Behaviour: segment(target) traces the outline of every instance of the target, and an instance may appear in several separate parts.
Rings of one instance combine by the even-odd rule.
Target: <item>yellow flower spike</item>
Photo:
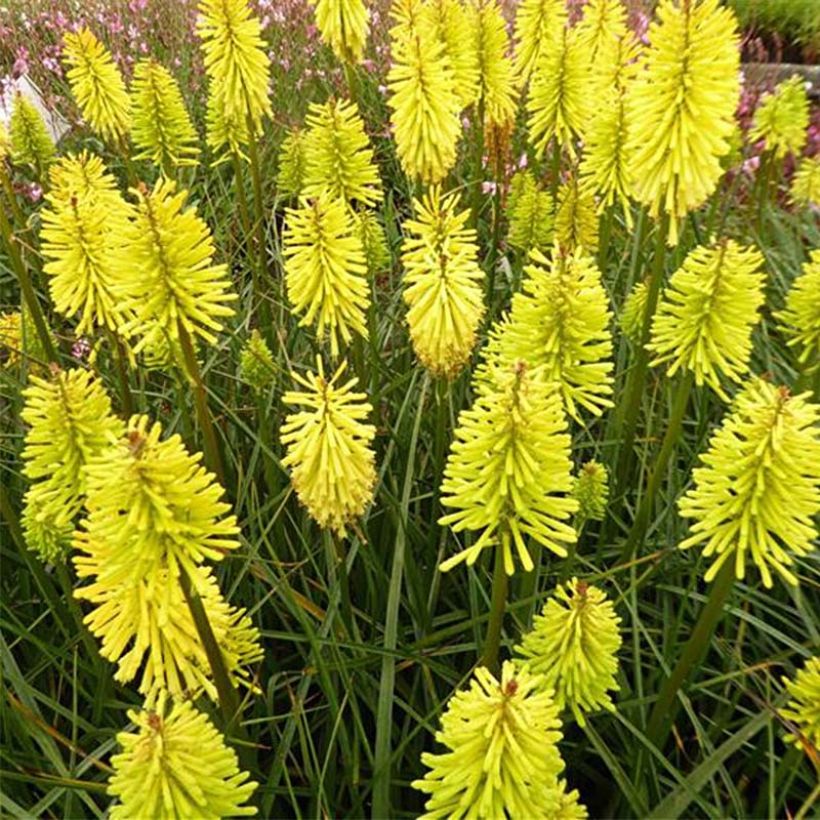
[[[433,186],[421,200],[413,200],[415,218],[404,222],[405,238],[402,255],[404,271],[404,300],[408,307],[407,319],[414,350],[425,368],[438,377],[453,378],[466,364],[475,345],[478,327],[484,312],[482,283],[484,274],[478,263],[478,249],[475,230],[465,227],[470,215],[468,210],[459,211],[459,194],[442,194],[438,186]]]
[[[554,137],[560,147],[567,150],[572,157],[576,156],[575,141],[585,130],[590,112],[590,68],[586,51],[575,29],[560,28],[551,35],[551,39],[543,46],[531,78],[526,108],[528,116],[527,124],[530,142],[536,151],[543,156],[550,142]]]
[[[366,261],[360,239],[356,232],[354,217],[343,201],[324,194],[313,201],[301,200],[298,208],[287,208],[282,251],[285,257],[285,280],[289,300],[298,314],[303,314],[300,326],[315,325],[318,337],[329,335],[332,356],[338,356],[341,344],[348,345],[355,333],[367,338],[366,313],[370,300]]]
[[[186,110],[179,86],[170,72],[163,66],[151,59],[139,61],[135,66],[132,89],[133,99],[133,113],[132,138],[139,151],[134,158],[150,160],[162,169],[180,166],[195,166],[199,152],[198,135]]]
[[[779,714],[794,727],[794,731],[785,736],[785,740],[801,748],[811,744],[816,748],[820,748],[820,655],[807,660],[803,668],[798,671],[794,681],[783,677],[783,682],[790,697],[787,707],[779,710]]]
[[[511,123],[516,116],[518,95],[512,60],[508,57],[509,45],[504,16],[496,0],[468,0],[468,31],[473,39],[478,68],[478,79],[477,98],[483,101],[485,117],[488,124],[502,127]]]
[[[587,54],[591,65],[597,70],[597,60],[609,47],[628,36],[627,19],[626,10],[621,0],[590,0],[583,8],[583,17],[577,26],[578,36]]]
[[[569,582],[558,586],[539,616],[535,617],[532,628],[514,650],[528,670],[543,677],[543,686],[555,691],[554,699],[559,709],[570,708],[581,727],[586,725],[585,714],[602,708],[615,711],[609,693],[620,689],[616,679],[618,668],[617,654],[622,642],[619,630],[620,619],[616,614],[612,603],[600,589],[573,578]]]
[[[125,202],[118,188],[117,180],[105,167],[101,158],[83,149],[79,154],[62,156],[50,167],[49,174],[50,189],[46,198],[53,208],[63,207],[69,204],[74,197],[85,201],[92,200],[108,211],[116,211],[124,206]]]
[[[522,85],[526,85],[536,68],[543,52],[548,51],[553,43],[558,39],[567,22],[568,16],[565,0],[521,0],[516,10],[514,40],[516,44],[514,64],[515,73],[519,78]]]
[[[376,216],[367,210],[356,213],[356,225],[355,230],[361,242],[366,261],[369,275],[373,276],[386,270],[390,267],[392,257],[384,228]]]
[[[462,128],[460,118],[461,102],[456,90],[456,77],[438,36],[436,25],[429,13],[412,0],[405,0],[394,12],[396,23],[390,33],[393,62],[387,80],[390,93],[388,104],[392,112],[391,120],[395,133],[396,149],[405,174],[426,183],[440,182],[455,165],[459,140]]]
[[[507,661],[503,664],[500,679],[496,679],[484,666],[477,669],[468,689],[456,692],[447,704],[436,739],[447,750],[436,754],[422,753],[422,763],[429,769],[424,778],[413,782],[412,787],[430,795],[423,818],[464,817],[492,820],[496,818],[555,817],[563,803],[562,792],[565,784],[557,779],[564,767],[558,748],[562,736],[558,711],[549,692],[542,688],[542,678]]]
[[[23,323],[21,311],[0,314],[0,369],[12,369],[18,366],[23,358]]]
[[[681,516],[695,520],[690,529],[691,535],[678,546],[682,549],[702,545],[704,558],[715,558],[705,575],[706,582],[713,580],[723,565],[731,560],[737,578],[743,579],[749,559],[757,568],[767,589],[773,586],[772,569],[788,584],[797,585],[797,578],[789,568],[793,563],[793,555],[806,555],[816,547],[817,529],[812,520],[820,510],[820,407],[807,400],[808,394],[791,396],[785,387],[776,387],[756,377],[736,397],[730,413],[710,440],[707,452],[701,456],[702,465],[693,471],[694,485],[679,502]]]
[[[232,153],[247,161],[248,159],[242,148],[249,143],[252,136],[248,128],[248,120],[245,114],[240,110],[229,111],[223,106],[221,97],[212,91],[208,97],[206,116],[206,141],[208,146],[214,153],[212,164],[216,166],[229,160]]]
[[[260,22],[252,13],[246,0],[200,0],[197,33],[202,41],[205,69],[210,82],[208,106],[208,145],[216,151],[227,144],[231,150],[236,150],[261,132],[262,119],[273,114],[268,89],[270,78],[270,63],[261,34]]]
[[[618,320],[619,326],[626,337],[632,344],[637,345],[641,343],[648,296],[648,289],[645,282],[637,282],[624,301]]]
[[[795,280],[787,295],[785,309],[776,314],[781,330],[788,336],[787,345],[798,349],[798,362],[810,372],[816,372],[820,367],[820,300],[817,295],[820,291],[820,249],[812,251],[809,261],[804,264],[802,272]]]
[[[580,795],[577,790],[568,791],[566,781],[559,780],[560,802],[556,812],[552,816],[554,820],[587,820],[588,814],[585,806],[579,802]]]
[[[594,460],[589,460],[580,467],[573,486],[573,495],[579,503],[579,508],[576,517],[576,528],[589,520],[603,520],[606,513],[609,495],[609,474],[606,466]]]
[[[791,201],[798,206],[805,206],[820,208],[820,155],[811,157],[804,157],[799,163],[792,179],[791,190]]]
[[[119,800],[110,811],[111,820],[124,820],[132,818],[151,818],[155,820],[176,820],[180,818],[197,818],[207,820],[257,814],[254,807],[244,805],[258,785],[240,770],[235,752],[228,747],[207,716],[197,711],[190,701],[175,701],[169,706],[164,698],[156,707],[129,711],[128,718],[135,724],[134,731],[119,732],[117,742],[123,750],[111,757],[113,772],[106,792]]]
[[[569,496],[572,488],[569,436],[559,394],[529,371],[523,362],[493,368],[487,377],[487,385],[478,395],[472,408],[461,411],[441,484],[442,506],[456,510],[439,518],[439,525],[452,527],[454,533],[468,530],[481,532],[474,544],[441,563],[440,568],[444,573],[463,561],[473,565],[483,549],[494,546],[503,551],[505,570],[509,576],[515,572],[516,558],[526,572],[532,571],[533,565],[526,539],[530,539],[563,558],[567,553],[564,545],[576,542],[576,532],[567,521],[578,508],[577,501]]]
[[[9,134],[11,149],[11,160],[16,165],[30,165],[39,177],[43,177],[56,153],[55,145],[37,109],[23,94],[18,92],[14,96],[11,118],[9,124]]]
[[[292,378],[306,389],[287,392],[282,399],[286,405],[303,408],[289,415],[281,429],[281,441],[288,449],[282,465],[291,468],[291,481],[299,499],[320,527],[333,529],[340,536],[344,536],[346,525],[361,516],[372,499],[376,476],[372,446],[376,428],[365,422],[373,410],[364,393],[356,391],[357,379],[340,382],[347,365],[343,362],[330,379],[326,378],[321,359],[317,357],[318,374],[308,373],[306,377],[292,372]]]
[[[779,84],[774,91],[764,97],[755,113],[752,127],[748,136],[749,142],[753,143],[763,139],[766,143],[766,150],[773,152],[774,157],[780,159],[791,153],[799,155],[806,143],[810,115],[808,97],[803,78],[796,74]]]
[[[693,372],[697,385],[707,384],[722,398],[727,398],[721,384],[721,377],[738,383],[748,371],[752,348],[752,332],[759,319],[759,311],[765,300],[764,292],[765,276],[761,270],[764,260],[758,249],[743,247],[729,240],[694,248],[671,278],[661,297],[652,324],[650,340],[647,347],[654,356],[651,365],[668,364],[667,374],[671,376],[680,370]]]
[[[554,205],[552,197],[549,192],[540,189],[532,173],[528,171],[520,171],[512,179],[507,211],[509,223],[509,230],[507,240],[510,246],[521,251],[525,259],[531,250],[547,251],[552,245],[554,222]]]
[[[90,372],[78,369],[61,371],[55,365],[50,379],[30,376],[31,385],[22,392],[26,402],[20,416],[28,426],[22,457],[24,464],[23,473],[32,483],[26,494],[22,524],[28,546],[44,560],[55,561],[64,557],[69,548],[74,519],[81,509],[87,488],[85,467],[109,446],[110,439],[122,433],[123,423],[112,414],[110,399],[101,385]]]
[[[80,313],[75,333],[79,336],[92,332],[95,327],[105,327],[116,333],[133,314],[121,298],[122,290],[127,287],[126,269],[131,263],[127,244],[132,208],[119,195],[102,187],[99,193],[89,186],[86,193],[73,194],[57,188],[54,194],[47,194],[47,206],[41,212],[41,249],[45,262],[43,269],[48,276],[49,291],[56,311],[68,318]]]
[[[331,47],[338,60],[350,63],[360,63],[363,57],[369,31],[369,12],[363,0],[308,0],[315,10],[316,25],[324,42]]]
[[[129,130],[131,117],[130,102],[122,76],[109,52],[87,27],[75,32],[65,33],[63,44],[63,58],[68,68],[66,76],[70,84],[72,93],[85,119],[93,130],[97,132],[107,141],[116,142],[125,139]]]
[[[307,157],[307,136],[305,132],[297,130],[293,130],[286,135],[279,149],[277,182],[279,194],[287,198],[295,198],[301,195],[304,185]]]
[[[209,228],[193,208],[185,208],[188,191],[178,190],[172,181],[160,179],[151,192],[141,186],[133,191],[137,199],[135,215],[125,236],[129,250],[125,264],[130,275],[120,288],[126,307],[136,315],[120,329],[123,336],[139,336],[133,352],[178,345],[181,325],[193,340],[198,337],[210,344],[216,343],[216,335],[225,328],[224,320],[234,313],[229,303],[236,299],[226,265],[213,263],[215,248]]]
[[[3,170],[2,165],[6,159],[11,157],[12,150],[11,137],[4,123],[0,123],[0,173]]]
[[[307,118],[308,130],[303,145],[304,168],[301,195],[310,198],[316,197],[324,192],[349,204],[358,203],[370,207],[381,201],[383,195],[378,169],[356,104],[345,100],[332,100],[324,104],[311,104]]]
[[[478,93],[479,73],[478,56],[473,38],[465,36],[470,24],[467,10],[462,0],[427,0],[425,7],[429,12],[436,28],[436,32],[444,50],[444,55],[450,63],[454,78],[454,90],[459,99],[461,107],[465,108],[475,101]]]
[[[243,345],[240,355],[239,373],[242,380],[251,386],[256,393],[262,393],[270,388],[274,381],[276,372],[276,366],[270,349],[258,329],[254,329],[249,337]]]
[[[557,245],[563,250],[571,253],[577,250],[582,250],[589,254],[594,254],[598,246],[598,231],[599,223],[595,201],[589,190],[582,185],[577,174],[573,174],[558,190],[555,220],[555,237]]]
[[[526,277],[521,292],[514,295],[509,318],[499,326],[487,349],[486,358],[489,368],[495,363],[525,362],[534,379],[554,386],[570,416],[579,421],[581,407],[597,416],[612,405],[612,338],[608,327],[612,318],[600,273],[593,260],[579,252],[567,257],[556,250],[551,263],[538,251],[531,251],[531,264],[525,268]]]
[[[720,161],[731,149],[730,141],[735,125],[734,116],[740,93],[739,44],[735,14],[716,0],[661,0],[657,13],[658,19],[649,26],[650,45],[641,61],[635,81],[630,84],[627,96],[629,131],[630,174],[635,198],[649,208],[650,215],[656,219],[664,212],[670,216],[669,245],[677,245],[678,223],[688,212],[701,206],[715,189],[723,173]]]

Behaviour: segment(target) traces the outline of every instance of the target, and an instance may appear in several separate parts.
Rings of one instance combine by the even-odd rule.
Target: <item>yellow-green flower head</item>
[[[307,118],[308,130],[303,148],[304,170],[301,195],[310,198],[316,197],[325,192],[350,204],[357,203],[371,207],[381,200],[383,195],[380,177],[362,120],[355,103],[343,100],[332,100],[324,104],[311,104]]]
[[[809,121],[809,102],[803,78],[799,75],[794,75],[787,80],[779,84],[774,92],[766,95],[756,111],[752,127],[749,133],[749,141],[753,143],[763,138],[766,142],[766,149],[773,152],[776,158],[782,158],[790,153],[799,154],[806,144]]]
[[[29,99],[18,91],[14,96],[9,128],[11,147],[11,160],[16,165],[30,165],[38,176],[43,178],[56,153],[55,145],[38,110]]]
[[[355,229],[361,242],[366,261],[369,274],[373,276],[388,269],[392,261],[392,257],[384,228],[378,218],[370,211],[356,212]]]
[[[282,465],[291,468],[291,481],[300,501],[320,527],[334,529],[340,536],[344,536],[346,525],[361,516],[372,499],[376,477],[372,444],[376,428],[365,422],[373,410],[365,394],[356,390],[357,379],[339,382],[347,366],[344,361],[330,379],[326,378],[321,359],[317,357],[318,374],[309,372],[306,377],[295,373],[290,374],[306,390],[286,392],[282,400],[287,405],[302,408],[288,416],[281,430],[281,441],[288,449]]]
[[[650,341],[647,347],[654,356],[651,365],[667,364],[670,377],[679,370],[693,372],[697,385],[707,384],[725,400],[726,395],[721,385],[722,377],[738,383],[748,371],[752,347],[752,332],[759,319],[759,310],[765,300],[764,292],[765,276],[761,269],[764,259],[758,250],[742,246],[731,240],[725,240],[706,246],[700,246],[691,251],[664,290],[652,323]]]
[[[455,165],[461,129],[460,113],[461,101],[457,92],[456,77],[439,38],[433,17],[412,0],[402,0],[395,12],[397,23],[391,30],[391,47],[393,63],[388,75],[388,85],[391,93],[388,102],[391,109],[397,151],[404,173],[425,183],[439,183]]]
[[[785,309],[776,314],[781,329],[788,337],[787,344],[798,350],[798,362],[809,372],[816,372],[820,367],[820,295],[820,248],[811,253],[810,258],[804,265],[801,273],[795,280],[787,295]]]
[[[791,199],[794,204],[800,206],[812,206],[820,209],[820,155],[811,157],[804,157],[799,163],[791,182]]]
[[[80,511],[87,488],[85,467],[110,445],[110,438],[121,435],[123,423],[112,414],[110,399],[101,385],[90,372],[78,369],[60,371],[55,365],[50,379],[30,376],[31,385],[22,392],[26,402],[20,416],[28,426],[22,457],[24,464],[23,473],[32,483],[26,494],[23,526],[28,546],[45,560],[53,561],[63,558],[69,549],[74,519]]]
[[[263,117],[271,115],[272,110],[268,92],[270,73],[270,63],[261,34],[260,22],[252,13],[246,0],[200,0],[197,32],[202,41],[205,69],[210,82],[209,101],[208,144],[216,150],[227,143],[232,149],[248,142],[249,137],[260,133]]]
[[[272,353],[258,329],[254,329],[249,337],[243,345],[240,354],[240,378],[259,393],[266,391],[273,384],[276,371]]]
[[[469,31],[470,20],[465,6],[462,0],[427,0],[424,7],[430,14],[435,26],[438,37],[444,49],[444,54],[450,64],[454,77],[454,91],[459,98],[461,107],[465,108],[475,101],[478,93],[479,73],[478,55],[474,39],[464,34]]]
[[[475,231],[466,226],[470,211],[458,211],[459,197],[456,193],[442,195],[439,186],[433,186],[422,200],[414,200],[415,219],[404,222],[405,239],[401,258],[404,269],[404,300],[408,307],[407,320],[414,349],[420,361],[434,375],[452,379],[466,364],[475,345],[477,329],[484,312],[482,283],[484,274],[478,263],[478,250]]]
[[[2,165],[6,159],[10,157],[12,152],[12,147],[10,135],[4,123],[0,123],[0,171],[2,171]]]
[[[643,337],[643,332],[648,296],[648,289],[645,282],[637,282],[624,300],[618,320],[619,325],[627,339],[635,345],[639,345]]]
[[[198,136],[186,109],[179,86],[170,71],[152,59],[140,60],[135,67],[132,87],[133,109],[132,139],[139,150],[134,159],[148,159],[162,169],[178,166],[196,165],[199,151]]]
[[[531,264],[525,268],[526,277],[521,292],[514,295],[509,317],[497,330],[488,347],[486,360],[507,363],[523,360],[534,379],[554,386],[570,416],[579,421],[581,407],[598,416],[612,404],[612,340],[609,328],[611,315],[600,273],[593,260],[578,251],[573,256],[565,256],[556,250],[550,263],[538,250],[531,251]]]
[[[0,314],[0,369],[12,369],[18,366],[22,360],[24,348],[23,341],[23,323],[21,311]]]
[[[641,61],[638,73],[628,92],[629,152],[634,197],[649,208],[650,215],[657,219],[662,212],[670,217],[669,243],[677,244],[678,221],[690,211],[702,205],[715,189],[723,171],[719,160],[730,151],[730,139],[735,124],[734,115],[740,92],[739,63],[739,44],[734,13],[716,0],[661,0],[657,12],[658,19],[649,28],[650,45]]]
[[[111,819],[152,818],[156,820],[176,820],[181,817],[208,820],[257,814],[255,807],[244,805],[258,785],[240,770],[235,752],[228,747],[207,716],[197,711],[190,701],[176,701],[169,707],[163,699],[154,710],[129,711],[128,718],[135,724],[134,731],[119,732],[116,740],[123,750],[110,758],[114,772],[109,781],[107,793],[119,799],[110,812]]]
[[[315,11],[316,25],[324,42],[331,47],[338,59],[344,62],[360,63],[363,57],[369,30],[369,13],[364,0],[309,0]]]
[[[557,586],[553,596],[547,601],[540,616],[535,616],[533,628],[516,648],[516,653],[533,673],[543,676],[543,686],[555,691],[554,698],[559,709],[570,708],[581,727],[585,725],[585,714],[601,708],[615,710],[608,692],[620,689],[616,679],[618,668],[617,654],[622,642],[618,626],[621,620],[616,614],[612,603],[600,589],[573,578],[567,584]]]
[[[565,0],[521,0],[516,12],[514,38],[516,44],[514,64],[515,72],[523,86],[529,81],[541,57],[542,53],[549,50],[554,42],[559,39],[562,31],[566,25],[568,16]]]
[[[120,294],[129,261],[122,258],[127,253],[126,244],[132,209],[118,194],[98,196],[93,190],[84,194],[69,194],[68,199],[63,198],[63,191],[58,188],[55,195],[47,194],[47,206],[41,212],[41,249],[45,262],[43,268],[49,279],[49,290],[56,312],[68,317],[80,314],[75,332],[79,336],[92,332],[95,327],[105,327],[116,333],[133,314],[122,301]]]
[[[790,698],[786,708],[779,710],[780,716],[790,723],[794,730],[784,739],[808,750],[809,744],[820,750],[820,656],[815,656],[807,661],[804,667],[798,671],[795,680],[783,679]]]
[[[477,669],[468,689],[456,692],[447,704],[435,739],[448,750],[437,754],[422,753],[422,763],[430,769],[423,778],[412,782],[413,787],[430,795],[423,818],[479,818],[493,820],[498,818],[555,817],[561,806],[562,798],[558,777],[564,766],[557,745],[562,737],[558,711],[549,692],[542,687],[542,678],[507,661],[503,665],[499,681],[484,666]]]
[[[348,345],[355,333],[367,338],[366,313],[370,300],[366,261],[361,241],[356,232],[355,218],[343,201],[324,194],[312,201],[302,199],[298,208],[287,208],[283,242],[287,295],[297,313],[303,314],[299,326],[315,325],[318,337],[329,335],[332,356],[338,356],[340,344]]]
[[[555,237],[557,245],[563,250],[571,253],[578,249],[590,254],[595,253],[598,245],[598,216],[594,198],[588,189],[579,184],[578,175],[574,174],[559,187],[555,223]]]
[[[478,84],[477,97],[483,101],[486,122],[492,125],[503,126],[510,124],[516,116],[518,95],[512,59],[508,56],[509,44],[504,16],[497,0],[468,0],[468,29],[474,41],[474,48],[478,64]]]
[[[577,790],[567,791],[567,786],[566,781],[559,781],[560,801],[559,806],[555,814],[552,815],[553,820],[587,820],[588,814],[585,806],[579,802],[580,795]]]
[[[578,510],[577,501],[570,496],[572,485],[569,436],[560,398],[550,385],[535,377],[522,361],[510,365],[493,367],[487,378],[488,384],[477,397],[472,408],[461,411],[441,485],[442,506],[456,510],[439,519],[439,525],[452,527],[455,533],[468,530],[481,532],[475,543],[442,562],[440,569],[444,573],[463,561],[474,565],[483,548],[495,546],[503,550],[505,570],[509,576],[515,572],[516,556],[525,571],[532,571],[533,565],[526,539],[530,539],[562,557],[567,555],[565,545],[576,541],[575,529],[566,521]]]
[[[299,196],[303,189],[305,179],[307,156],[306,158],[307,144],[306,133],[299,130],[292,130],[286,135],[279,149],[277,182],[279,194],[287,198],[295,198]]]
[[[133,349],[135,353],[158,346],[178,343],[182,327],[193,339],[198,337],[210,344],[216,343],[216,334],[224,330],[224,320],[234,313],[229,303],[236,299],[226,265],[213,263],[215,248],[209,228],[193,208],[185,208],[188,192],[183,189],[178,191],[172,181],[161,178],[151,192],[143,186],[133,191],[137,199],[135,214],[126,234],[128,257],[125,263],[130,274],[120,291],[128,307],[136,316],[120,329],[123,335],[140,337]]]
[[[583,8],[583,16],[577,27],[579,39],[583,44],[592,66],[597,70],[597,60],[606,49],[628,35],[626,10],[620,0],[590,0]]]
[[[708,451],[700,457],[703,465],[693,471],[695,485],[679,502],[681,516],[695,520],[690,529],[691,535],[678,546],[683,549],[702,544],[704,557],[715,559],[705,575],[705,581],[711,581],[726,562],[733,562],[736,577],[743,580],[749,558],[757,568],[767,589],[773,586],[771,569],[778,573],[787,584],[797,585],[797,578],[790,570],[794,556],[806,555],[816,547],[817,530],[813,520],[820,510],[820,407],[808,401],[807,394],[791,396],[787,388],[773,386],[756,377],[736,397],[730,414],[710,440]]]
[[[541,191],[532,173],[528,171],[520,171],[511,180],[511,188],[508,204],[508,212],[509,228],[507,240],[510,246],[523,252],[526,258],[533,249],[545,251],[551,247],[553,235],[554,205],[552,197],[548,191]]]
[[[115,142],[126,138],[130,125],[130,102],[122,76],[110,53],[87,27],[75,32],[65,33],[63,44],[63,59],[67,66],[67,78],[70,84],[72,93],[86,122],[106,140]]]
[[[603,520],[606,513],[609,495],[609,474],[606,466],[594,460],[590,460],[581,466],[575,479],[573,487],[573,495],[580,505],[575,521],[579,524],[589,520]]]
[[[576,156],[575,141],[585,130],[590,112],[590,91],[591,73],[586,48],[579,38],[577,30],[561,27],[552,33],[548,42],[543,45],[531,78],[527,104],[529,141],[539,154],[544,155],[551,140],[555,138],[559,146],[567,150],[572,157]]]
[[[115,211],[122,208],[124,201],[119,191],[116,178],[106,169],[101,158],[84,150],[75,155],[69,154],[62,156],[50,167],[49,174],[50,189],[46,200],[55,208],[69,205],[72,199],[93,200],[109,211]]]
[[[215,166],[229,160],[232,153],[247,161],[248,159],[242,148],[249,143],[251,136],[248,126],[248,119],[242,110],[228,110],[223,106],[221,98],[212,92],[208,97],[206,113],[206,141],[208,146],[214,153],[211,164]]]

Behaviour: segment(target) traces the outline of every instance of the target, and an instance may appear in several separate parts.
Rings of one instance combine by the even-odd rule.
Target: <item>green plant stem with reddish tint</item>
[[[487,667],[493,674],[497,674],[499,669],[499,655],[501,635],[506,608],[508,584],[508,577],[504,565],[504,554],[501,545],[497,544],[495,548],[490,613],[480,664]],[[532,574],[537,570],[533,569]]]

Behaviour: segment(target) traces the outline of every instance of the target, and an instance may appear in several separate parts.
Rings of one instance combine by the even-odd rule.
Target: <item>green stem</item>
[[[121,339],[112,331],[108,329],[109,340],[115,352],[114,357],[120,385],[120,392],[123,414],[129,419],[133,413],[133,401],[128,378],[128,371],[126,365],[126,355],[125,348]]]
[[[658,224],[658,231],[652,269],[649,280],[646,306],[643,318],[642,336],[634,364],[629,374],[625,388],[624,413],[622,424],[623,434],[616,472],[617,488],[620,494],[630,481],[634,455],[634,446],[641,405],[644,394],[649,358],[649,352],[646,347],[649,340],[652,320],[654,315],[663,278],[666,256],[666,243],[668,227],[668,217],[665,213]]]
[[[685,413],[695,380],[692,371],[687,371],[677,389],[668,424],[665,432],[660,451],[655,459],[645,492],[640,503],[631,529],[618,563],[625,563],[633,558],[642,544],[653,512],[654,502],[668,464],[679,440]]]
[[[606,272],[606,266],[610,243],[614,218],[615,205],[613,204],[607,208],[601,220],[601,225],[598,256],[598,267],[602,274]]]
[[[556,138],[554,136],[553,141],[551,160],[551,178],[550,180],[551,194],[554,205],[552,206],[557,210],[557,198],[560,181],[561,161],[561,147]]]
[[[662,750],[680,704],[677,695],[684,686],[692,673],[697,669],[705,657],[713,634],[723,614],[725,603],[733,587],[735,575],[735,567],[730,555],[713,582],[707,601],[699,616],[697,623],[672,672],[662,685],[658,698],[650,715],[646,733],[648,738],[658,749]]]
[[[3,161],[0,161],[0,178],[12,211],[12,216],[15,223],[22,227],[25,227],[25,218],[17,200],[11,181]]]
[[[484,143],[484,113],[485,103],[483,93],[479,99],[474,112],[476,117],[475,126],[475,146],[474,169],[473,210],[474,227],[478,230],[482,199],[483,167]]]
[[[495,291],[495,282],[497,263],[501,234],[501,207],[502,165],[501,152],[499,151],[496,158],[495,181],[496,186],[493,199],[493,230],[489,256],[487,294],[487,313],[489,318],[493,313],[493,298]]]
[[[57,354],[42,311],[27,270],[24,264],[7,215],[5,208],[0,207],[0,230],[23,295],[35,325],[43,349],[49,361],[57,362]]]
[[[496,544],[492,586],[492,592],[490,614],[480,663],[488,668],[493,674],[497,673],[499,666],[498,660],[501,635],[506,606],[508,578],[504,565],[503,548]]]
[[[205,461],[208,468],[215,474],[220,485],[225,488],[224,472],[218,444],[210,412],[207,403],[207,394],[191,338],[181,321],[178,321],[179,336],[186,370],[193,383],[193,393],[197,417],[203,436]]]

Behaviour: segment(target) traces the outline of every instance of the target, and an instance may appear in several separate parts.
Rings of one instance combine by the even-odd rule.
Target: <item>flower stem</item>
[[[713,583],[707,601],[689,638],[671,674],[664,682],[650,716],[647,727],[647,738],[661,751],[673,723],[679,706],[677,696],[694,670],[698,667],[706,655],[711,638],[723,613],[724,605],[734,585],[734,563],[730,558],[724,564]]]
[[[216,436],[210,412],[208,407],[205,387],[190,336],[183,324],[179,320],[178,325],[180,341],[186,370],[193,383],[193,392],[197,418],[203,435],[205,460],[208,468],[215,474],[221,486],[225,488],[225,480],[223,467]]]
[[[506,606],[508,579],[504,564],[503,548],[496,544],[495,553],[490,614],[483,650],[480,663],[488,668],[493,674],[497,673],[499,665],[498,659],[501,635]]]
[[[118,335],[109,329],[108,332],[109,340],[114,352],[114,356],[120,387],[120,394],[122,405],[122,412],[128,419],[133,413],[133,401],[128,378],[128,371],[126,365],[126,354],[124,344]]]
[[[677,388],[669,419],[660,450],[653,464],[653,468],[648,481],[646,490],[641,500],[630,532],[621,554],[619,563],[624,563],[631,560],[642,545],[652,514],[656,496],[668,464],[675,451],[680,435],[685,413],[693,387],[694,377],[692,371],[687,371]]]
[[[5,208],[0,207],[0,231],[7,249],[14,271],[18,279],[22,293],[35,325],[43,349],[49,361],[57,362],[57,354],[42,311],[26,267],[21,257],[18,245],[13,233]]]

